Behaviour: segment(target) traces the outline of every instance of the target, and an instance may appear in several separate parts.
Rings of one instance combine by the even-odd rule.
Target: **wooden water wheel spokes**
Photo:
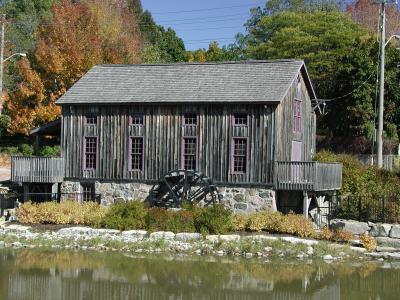
[[[186,170],[175,170],[169,172],[162,177],[156,185],[154,185],[150,192],[151,201],[153,205],[165,207],[180,207],[184,201],[188,201],[192,203],[200,203],[205,206],[213,204],[219,200],[219,195],[217,189],[210,178],[198,172]]]

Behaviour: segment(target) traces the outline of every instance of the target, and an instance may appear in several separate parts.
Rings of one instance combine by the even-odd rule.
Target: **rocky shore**
[[[119,251],[137,253],[182,253],[198,255],[216,255],[220,256],[227,255],[235,256],[268,258],[285,258],[289,257],[299,259],[315,258],[330,261],[345,259],[364,259],[368,258],[381,260],[388,259],[400,259],[400,253],[393,248],[383,247],[378,248],[378,252],[369,253],[360,245],[359,241],[353,241],[352,245],[339,244],[323,241],[286,236],[278,236],[266,234],[252,234],[240,235],[236,234],[224,235],[211,235],[203,236],[198,233],[177,233],[160,231],[150,233],[143,230],[135,230],[123,231],[107,229],[97,229],[86,227],[71,227],[54,230],[37,231],[33,228],[16,224],[2,225],[0,229],[0,247],[29,248],[73,249],[103,251]]]

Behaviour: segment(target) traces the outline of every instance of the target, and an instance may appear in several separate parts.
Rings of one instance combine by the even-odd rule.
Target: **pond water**
[[[179,256],[143,256],[112,253],[25,250],[0,250],[0,299],[9,300],[85,300],[94,299],[98,300],[131,299],[325,299],[400,299],[400,263],[382,263],[374,262],[354,263],[332,263],[304,261],[288,261],[282,260],[269,262],[264,259],[245,259]]]

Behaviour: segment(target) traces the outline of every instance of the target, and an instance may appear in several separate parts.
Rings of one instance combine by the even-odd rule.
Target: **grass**
[[[50,239],[46,236],[39,234],[33,239],[28,239],[25,237],[19,237],[14,234],[0,234],[0,241],[2,241],[8,246],[15,242],[19,242],[27,247],[48,248],[80,249],[99,250],[137,252],[177,252],[191,254],[200,252],[204,255],[210,255],[222,250],[226,255],[237,256],[242,256],[248,253],[256,254],[261,253],[263,257],[274,258],[295,258],[299,255],[306,257],[307,245],[302,243],[293,244],[289,242],[279,239],[275,240],[263,240],[247,238],[243,238],[237,241],[221,241],[214,243],[205,239],[197,241],[191,242],[187,249],[176,249],[179,245],[179,243],[171,248],[169,242],[164,240],[155,240],[145,239],[141,241],[136,241],[126,242],[119,240],[95,236],[88,238],[67,237]],[[330,243],[330,242],[321,241],[317,244],[313,245],[313,255],[307,257],[314,258],[322,258],[324,255],[329,254],[335,257],[347,257],[351,258],[360,256],[360,254],[351,250],[349,246]]]

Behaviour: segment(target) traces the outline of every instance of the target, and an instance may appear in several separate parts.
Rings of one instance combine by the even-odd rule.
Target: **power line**
[[[173,14],[184,13],[196,12],[209,11],[220,10],[234,8],[244,7],[248,7],[250,5],[248,5],[238,5],[234,6],[218,7],[201,9],[189,10],[176,11],[162,12],[151,12],[152,14],[157,15]],[[251,4],[251,5],[258,6],[262,6],[265,4]]]
[[[246,16],[242,13],[238,13],[240,14],[221,15],[217,16],[201,17],[191,18],[181,19],[163,20],[157,20],[157,22],[176,22],[183,21],[200,20],[206,19],[221,18],[237,16]],[[245,15],[248,16],[248,14]]]
[[[215,23],[229,21],[244,20],[241,18],[225,18],[227,19],[214,20],[202,21],[190,22],[168,23],[158,24],[160,23],[154,25],[150,24],[146,24],[140,25],[138,26],[143,27],[166,26],[174,26],[187,25],[200,24]],[[47,22],[43,22],[38,25],[39,26],[53,26],[56,24]],[[12,22],[11,25],[25,25],[24,23],[20,22]]]
[[[325,102],[329,102],[345,98],[354,93],[367,83],[372,76],[376,74],[375,73],[376,72],[371,73],[369,77],[357,87],[350,92],[344,95],[337,97],[329,99],[317,99],[317,101]]]

